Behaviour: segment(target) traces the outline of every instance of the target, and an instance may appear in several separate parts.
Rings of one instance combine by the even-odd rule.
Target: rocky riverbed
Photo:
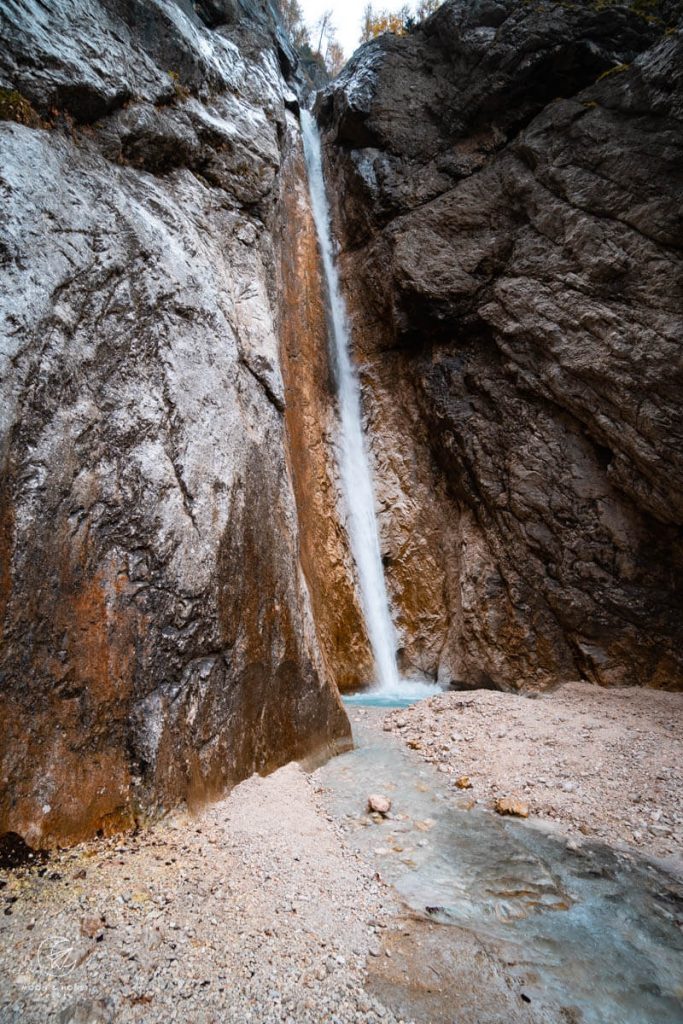
[[[492,807],[497,800],[512,799],[524,807],[532,818],[541,819],[581,841],[586,836],[611,844],[627,843],[648,856],[681,858],[683,850],[683,695],[636,689],[604,689],[572,681],[550,694],[533,693],[522,696],[489,691],[449,692],[386,715],[384,728],[400,735],[406,744],[458,784],[476,800]]]
[[[0,872],[0,972],[5,980],[0,998],[2,1024],[130,1022],[349,1022],[447,1021],[457,997],[458,1022],[544,1022],[560,1020],[551,1006],[528,1005],[522,979],[472,931],[431,923],[411,908],[384,879],[394,878],[383,854],[407,858],[408,848],[429,849],[434,821],[408,821],[403,785],[386,786],[393,802],[387,817],[368,814],[366,790],[359,794],[351,817],[335,805],[333,774],[348,771],[344,757],[310,774],[292,764],[265,778],[255,776],[238,786],[229,797],[194,814],[182,810],[137,834],[86,843],[29,866]],[[681,849],[681,720],[671,695],[569,684],[550,696],[527,697],[483,691],[443,694],[402,710],[352,709],[353,731],[380,738],[394,732],[409,749],[418,791],[452,789],[454,805],[490,806],[505,797],[528,805],[531,825],[545,823],[567,838],[567,854],[597,839],[615,846],[627,843],[674,866]],[[360,842],[359,824],[371,832],[381,850]],[[392,844],[384,833],[400,828],[402,842]],[[466,775],[472,788],[458,788]]]

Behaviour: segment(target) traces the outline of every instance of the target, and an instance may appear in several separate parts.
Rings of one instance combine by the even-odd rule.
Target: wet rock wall
[[[126,826],[179,802],[205,800],[250,774],[349,743],[349,727],[335,688],[337,659],[322,652],[314,615],[316,587],[307,583],[306,534],[295,494],[300,462],[289,450],[287,323],[291,314],[277,288],[288,237],[283,215],[284,168],[300,147],[293,86],[296,60],[267,4],[70,1],[45,5],[26,1],[5,5],[0,13],[0,150],[0,257],[2,261],[0,401],[1,530],[0,831],[17,831],[32,845],[67,841]]]
[[[348,295],[365,386],[367,415],[374,454],[384,555],[400,633],[404,670],[458,686],[539,688],[577,677],[605,685],[683,686],[681,560],[683,326],[681,240],[683,126],[681,122],[681,32],[674,9],[649,17],[615,5],[451,1],[405,38],[385,35],[363,47],[318,100]]]

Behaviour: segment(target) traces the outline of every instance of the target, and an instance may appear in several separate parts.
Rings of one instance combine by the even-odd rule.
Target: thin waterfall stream
[[[316,122],[311,112],[304,110],[300,114],[312,209],[318,240],[328,300],[329,330],[336,375],[340,431],[338,450],[339,470],[346,507],[348,534],[357,569],[362,605],[377,672],[376,686],[371,689],[378,702],[414,699],[438,691],[437,687],[400,679],[396,661],[396,634],[391,616],[380,547],[372,475],[363,432],[360,381],[351,354],[351,334],[335,258],[330,209],[326,193],[322,164],[321,140]]]
[[[339,468],[346,504],[350,542],[357,568],[363,608],[376,666],[378,684],[381,690],[397,691],[399,683],[395,654],[396,642],[384,577],[374,503],[373,483],[363,436],[359,379],[349,352],[349,326],[334,256],[330,212],[323,175],[320,137],[314,117],[307,111],[302,111],[301,120],[313,215],[316,227],[329,305],[329,326],[336,370],[340,425]]]

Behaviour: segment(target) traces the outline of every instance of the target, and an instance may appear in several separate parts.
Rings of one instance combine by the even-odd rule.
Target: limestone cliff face
[[[228,0],[59,0],[48,4],[19,0],[0,9],[0,218],[2,361],[0,375],[1,554],[0,831],[15,830],[33,844],[68,839],[118,827],[181,799],[202,800],[256,770],[265,772],[289,759],[349,741],[349,728],[334,683],[352,670],[333,613],[321,616],[321,638],[314,621],[327,563],[334,563],[347,621],[358,617],[344,538],[329,522],[317,577],[306,500],[307,478],[331,476],[321,447],[314,457],[304,449],[328,429],[331,398],[322,387],[313,429],[288,409],[291,392],[309,387],[298,378],[291,323],[298,316],[296,275],[302,273],[317,317],[298,342],[303,354],[325,349],[319,281],[310,266],[312,241],[303,268],[292,266],[283,214],[305,192],[295,100],[287,81],[296,63],[268,6]],[[285,304],[276,285],[286,268],[290,280]]]
[[[406,669],[458,684],[524,688],[580,677],[606,685],[683,686],[683,543],[683,358],[682,354],[683,50],[681,31],[620,8],[488,0],[449,0],[428,22],[402,39],[386,35],[363,47],[319,100],[345,275],[364,383],[379,493],[383,545]]]

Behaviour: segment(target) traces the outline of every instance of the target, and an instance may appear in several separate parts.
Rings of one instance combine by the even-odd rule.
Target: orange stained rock
[[[372,679],[373,663],[357,592],[347,537],[341,522],[333,444],[336,431],[332,378],[328,358],[327,331],[315,227],[310,212],[303,156],[299,149],[291,154],[283,170],[284,177],[282,222],[289,226],[283,241],[280,269],[282,305],[280,334],[282,367],[286,394],[285,420],[288,442],[288,459],[297,505],[299,524],[299,557],[309,590],[319,643],[326,668],[340,690],[351,689]]]
[[[497,798],[494,803],[494,808],[497,813],[503,816],[513,816],[527,818],[529,815],[529,809],[527,803],[512,797],[506,797],[502,798]]]

